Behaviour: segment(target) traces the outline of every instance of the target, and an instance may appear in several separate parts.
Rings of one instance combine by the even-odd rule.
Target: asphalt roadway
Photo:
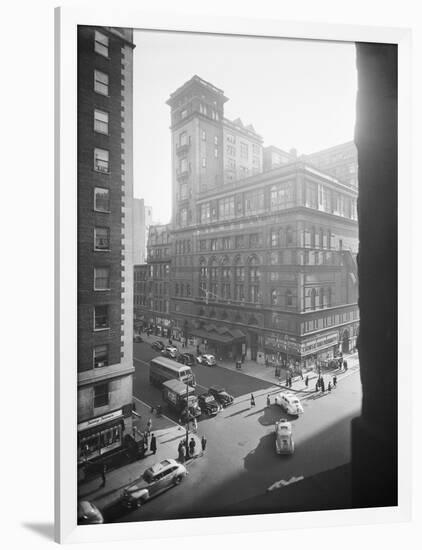
[[[270,486],[281,480],[287,481],[295,477],[308,477],[347,464],[350,460],[350,420],[360,414],[361,390],[359,371],[349,372],[340,378],[336,389],[331,392],[311,394],[300,396],[305,413],[299,418],[287,417],[276,404],[266,407],[266,397],[269,393],[273,404],[279,389],[262,380],[223,368],[195,365],[193,368],[200,391],[214,384],[222,385],[236,398],[234,404],[221,412],[217,417],[200,420],[198,424],[198,436],[205,435],[208,443],[205,455],[192,463],[189,468],[189,475],[182,484],[150,501],[141,508],[109,520],[120,522],[202,517],[224,515],[225,507],[230,507],[231,514],[236,513],[236,503],[264,494]],[[134,344],[135,367],[134,396],[147,403],[156,405],[162,402],[160,389],[150,386],[148,378],[148,360],[158,354],[147,343]],[[275,453],[274,422],[283,417],[292,422],[295,450],[293,456],[280,456]],[[255,394],[256,407],[250,408],[250,392]],[[250,509],[248,513],[259,513],[260,509]]]

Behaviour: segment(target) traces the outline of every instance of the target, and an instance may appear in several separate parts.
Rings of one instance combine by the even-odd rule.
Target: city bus
[[[172,379],[175,379],[191,386],[195,386],[195,378],[190,367],[180,364],[173,360],[165,357],[155,357],[150,362],[150,382],[152,385],[161,386],[165,382]]]

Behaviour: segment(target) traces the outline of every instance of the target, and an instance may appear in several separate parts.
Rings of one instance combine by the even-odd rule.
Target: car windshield
[[[151,470],[152,469],[147,469],[143,474],[142,478],[148,483],[151,483],[153,480],[153,474]]]
[[[206,403],[213,402],[214,400],[215,399],[211,396],[205,395],[207,396],[203,396],[203,398]]]

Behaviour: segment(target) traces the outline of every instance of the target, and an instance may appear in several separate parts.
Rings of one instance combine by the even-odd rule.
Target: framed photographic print
[[[95,541],[228,532],[404,520],[409,517],[410,487],[409,447],[410,387],[407,261],[409,256],[409,30],[235,19],[162,16],[132,11],[58,8],[56,12],[56,222],[57,341],[56,352],[56,539],[61,542]]]

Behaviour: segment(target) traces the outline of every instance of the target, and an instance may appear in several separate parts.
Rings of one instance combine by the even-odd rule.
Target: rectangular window
[[[100,31],[95,31],[95,38],[94,51],[106,57],[108,57],[109,51],[109,38],[105,35],[99,32]]]
[[[217,249],[217,239],[211,239],[210,243],[210,247],[212,251],[218,250]]]
[[[102,134],[108,135],[109,115],[107,112],[96,109],[94,111],[94,131],[95,131]]]
[[[109,352],[108,345],[102,345],[94,347],[93,360],[94,364],[94,368],[99,368],[103,367],[108,366],[109,362]]]
[[[106,227],[95,227],[94,232],[94,250],[110,250],[110,229]]]
[[[208,223],[210,220],[210,204],[208,203],[204,204],[202,204],[200,208],[201,216],[200,214],[201,222],[202,223]]]
[[[230,249],[230,238],[228,237],[224,237],[222,240],[222,247],[225,251],[226,250]]]
[[[229,219],[234,217],[234,197],[229,197],[231,198],[221,199],[218,201],[218,205],[219,219]]]
[[[202,168],[206,168],[206,158],[204,158],[206,157],[202,158]]]
[[[109,328],[109,310],[108,305],[99,305],[94,307],[94,329],[99,330]]]
[[[234,144],[236,143],[236,138],[235,136],[231,134],[227,134],[227,137],[226,135],[227,142]]]
[[[240,145],[240,154],[241,158],[246,159],[248,159],[248,144],[243,142],[241,142]]]
[[[236,156],[236,148],[230,145],[227,145],[226,150],[227,154],[232,156]]]
[[[182,111],[181,114],[181,118],[183,119],[187,117],[188,113],[188,112],[186,109]]]
[[[254,155],[259,155],[260,153],[260,146],[256,144],[252,144],[252,150]]]
[[[182,146],[186,145],[187,143],[187,132],[185,131],[179,135],[179,145]]]
[[[100,212],[110,212],[110,201],[109,190],[104,188],[94,187],[94,210]]]
[[[218,146],[218,136],[214,136],[214,145],[217,146]]]
[[[102,72],[95,69],[94,74],[94,91],[100,94],[107,96],[109,95],[109,78],[108,74]]]
[[[105,173],[109,173],[109,151],[104,149],[94,148],[94,170],[100,172]]]
[[[94,408],[102,407],[108,405],[109,401],[109,383],[102,383],[94,386]]]
[[[214,157],[217,158],[218,158],[218,150],[216,147],[214,150]]]
[[[202,130],[202,134],[201,135],[202,141],[206,141],[206,131],[204,130]]]
[[[199,250],[202,251],[206,250],[206,240],[200,240],[199,243]]]
[[[251,234],[250,237],[250,247],[256,247],[260,246],[260,236],[257,232],[256,234]]]
[[[94,267],[94,290],[110,290],[110,267]]]
[[[240,235],[235,237],[235,248],[243,248],[244,246],[244,236],[242,235]]]
[[[245,214],[247,215],[259,213],[264,211],[264,194],[262,190],[257,191],[252,191],[245,194]]]

